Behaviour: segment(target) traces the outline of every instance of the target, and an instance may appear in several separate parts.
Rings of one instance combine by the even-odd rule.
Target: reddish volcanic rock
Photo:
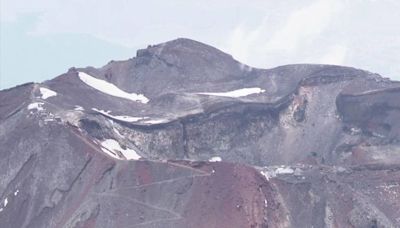
[[[112,61],[103,67],[72,68],[66,73],[46,82],[26,84],[0,92],[0,228],[82,227],[215,228],[318,227],[400,227],[400,83],[363,70],[340,66],[303,64],[281,66],[271,69],[257,69],[240,63],[227,54],[207,45],[188,39],[178,39],[137,51],[137,56],[123,61]]]

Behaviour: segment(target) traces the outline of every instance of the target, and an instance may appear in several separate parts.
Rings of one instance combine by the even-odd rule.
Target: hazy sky
[[[238,60],[255,67],[270,68],[280,65],[296,63],[320,63],[346,65],[365,69],[400,81],[400,1],[396,0],[236,0],[149,0],[143,1],[127,0],[1,0],[0,65],[0,88],[6,88],[29,81],[38,82],[52,78],[67,71],[68,67],[102,66],[112,59],[125,59],[135,56],[136,49],[163,42],[180,37],[191,38],[214,46],[233,55]]]

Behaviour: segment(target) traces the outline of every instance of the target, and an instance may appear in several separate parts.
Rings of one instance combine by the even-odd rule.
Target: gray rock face
[[[187,39],[178,39],[137,51],[137,57],[124,61],[112,61],[101,68],[72,68],[66,73],[40,84],[26,84],[0,92],[0,227],[344,227],[400,227],[400,84],[365,71],[347,67],[324,65],[290,65],[269,69],[256,69],[238,62],[229,55],[207,45]],[[143,94],[149,101],[139,100],[135,94]]]

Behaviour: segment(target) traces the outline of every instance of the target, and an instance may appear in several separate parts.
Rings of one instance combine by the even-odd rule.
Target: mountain
[[[0,227],[219,227],[400,227],[400,83],[363,70],[340,66],[302,64],[281,66],[271,69],[257,69],[238,62],[229,55],[207,45],[188,39],[178,39],[136,51],[136,57],[123,61],[112,61],[100,68],[72,68],[54,79],[40,83],[28,83],[0,92]]]

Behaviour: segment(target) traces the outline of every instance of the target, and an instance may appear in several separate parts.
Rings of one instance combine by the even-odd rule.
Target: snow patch
[[[44,118],[44,122],[47,123],[48,122],[52,122],[56,120],[54,118],[50,116],[51,117],[48,117]],[[51,113],[50,112],[50,114],[51,114]]]
[[[259,172],[267,179],[265,180],[268,180],[273,177],[276,177],[276,175],[272,170],[272,172],[268,170],[264,170]]]
[[[118,156],[118,153],[120,153],[128,160],[137,160],[141,158],[141,156],[136,153],[137,152],[129,148],[123,149],[119,143],[116,140],[112,139],[107,139],[101,143],[102,149],[105,152],[109,154],[113,157],[118,159],[122,159]]]
[[[39,89],[41,94],[41,98],[44,99],[46,99],[50,97],[56,96],[57,94],[56,92],[47,88],[41,87]]]
[[[93,111],[100,113],[112,119],[118,120],[126,122],[140,122],[146,124],[159,124],[168,122],[168,119],[149,119],[151,118],[146,116],[142,117],[135,117],[124,115],[114,116],[116,115],[110,115],[111,111],[107,111],[98,109],[96,108],[92,108]]]
[[[84,108],[80,106],[76,105],[74,106],[74,110],[79,111],[84,111]]]
[[[95,108],[92,108],[92,110],[107,116],[113,119],[114,119],[126,122],[136,122],[142,120],[150,118],[148,117],[135,117],[123,115],[121,116],[115,116],[110,114],[111,111],[100,110]]]
[[[103,152],[116,159],[120,159],[121,158],[117,155],[118,154],[114,152],[105,147],[103,147],[101,148]]]
[[[4,206],[5,208],[8,204],[8,198],[5,198],[4,202]]]
[[[136,122],[140,120],[142,120],[147,118],[149,117],[139,117],[123,116],[113,116],[113,118],[121,121],[130,122]]]
[[[293,174],[294,172],[294,170],[292,168],[288,167],[279,167],[281,168],[277,168],[275,171],[276,174]]]
[[[137,101],[145,104],[149,102],[149,99],[144,96],[143,94],[129,93],[126,92],[122,90],[113,84],[108,82],[91,76],[83,72],[79,72],[78,75],[81,81],[82,81],[89,86],[101,92],[109,95],[126,99],[134,101]]]
[[[159,124],[168,122],[168,120],[166,119],[151,119],[153,120],[148,120],[143,122],[143,123],[148,124]]]
[[[265,92],[265,90],[257,87],[253,87],[255,88],[245,88],[227,92],[206,92],[198,93],[196,94],[205,95],[215,96],[230,97],[235,98],[247,96],[253,94],[257,94]]]
[[[281,166],[279,167],[274,166],[270,167],[264,167],[262,171],[259,172],[268,180],[271,178],[275,177],[278,175],[284,175],[293,174],[296,176],[301,176],[302,172],[302,170],[298,168],[297,167],[295,171],[293,168],[286,166]]]
[[[29,104],[27,108],[28,110],[32,110],[35,109],[39,111],[45,110],[44,109],[43,107],[44,103],[42,102],[36,102]]]
[[[113,118],[115,117],[109,114],[111,111],[107,111],[98,109],[96,108],[92,108],[92,110],[105,115]]]
[[[211,158],[210,157],[209,162],[221,162],[222,161],[221,157],[216,156]]]
[[[14,196],[17,196],[19,192],[18,188],[14,193]]]

